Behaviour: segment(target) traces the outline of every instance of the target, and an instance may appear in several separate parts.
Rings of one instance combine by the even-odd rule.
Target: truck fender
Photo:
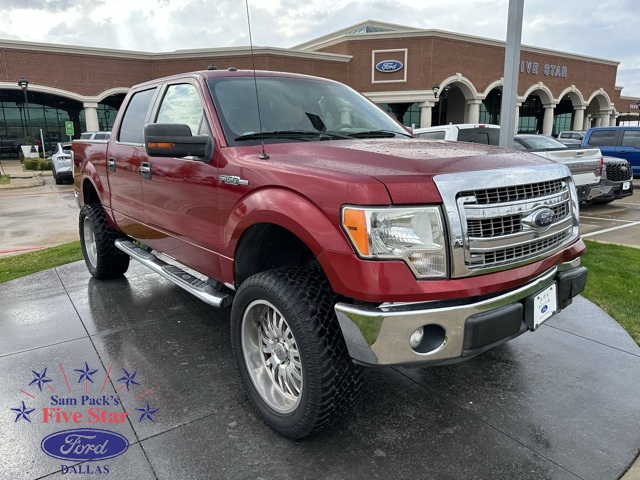
[[[244,232],[253,225],[264,223],[277,225],[289,231],[303,242],[312,252],[316,257],[325,249],[352,253],[353,251],[345,235],[339,227],[340,216],[340,205],[336,205],[336,218],[331,218],[321,209],[309,199],[295,192],[281,188],[255,189],[240,200],[231,212],[223,229],[221,242],[225,251],[229,257],[233,257],[239,240]]]

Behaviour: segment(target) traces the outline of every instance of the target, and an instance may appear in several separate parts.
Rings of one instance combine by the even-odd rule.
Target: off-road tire
[[[79,216],[79,233],[82,250],[86,265],[92,276],[98,279],[109,279],[119,277],[127,271],[130,259],[128,255],[116,248],[114,243],[116,239],[125,237],[122,233],[109,225],[101,204],[89,204],[82,207]]]
[[[360,391],[362,372],[350,357],[333,309],[335,297],[326,278],[319,272],[298,268],[284,268],[256,274],[245,281],[238,290],[233,303],[231,318],[231,340],[235,359],[248,397],[266,424],[285,437],[297,439],[313,434],[342,415],[354,404]],[[279,312],[284,320],[276,330],[286,331],[285,337],[289,335],[287,352],[292,358],[297,354],[302,379],[298,395],[288,399],[269,372],[270,363],[265,352],[265,336],[261,334],[261,326],[270,321],[265,314]],[[285,401],[279,404],[271,395]],[[270,361],[280,362],[279,357]]]

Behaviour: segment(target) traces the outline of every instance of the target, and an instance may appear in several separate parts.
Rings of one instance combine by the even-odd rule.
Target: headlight
[[[384,209],[344,206],[342,212],[342,225],[360,257],[375,259],[403,259],[418,277],[445,277],[447,273],[447,263],[446,244],[441,212],[438,207],[389,208]]]

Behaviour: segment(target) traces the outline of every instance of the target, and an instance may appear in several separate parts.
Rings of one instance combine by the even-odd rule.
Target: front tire
[[[333,421],[350,408],[359,394],[362,372],[351,360],[333,309],[333,294],[327,281],[321,273],[299,268],[284,268],[256,274],[245,281],[239,288],[234,301],[231,318],[231,337],[234,354],[247,395],[259,414],[268,425],[283,436],[298,439],[314,433]]]
[[[79,233],[82,250],[86,265],[92,276],[98,279],[109,279],[119,277],[127,271],[129,265],[130,257],[115,247],[115,240],[125,236],[109,225],[101,204],[89,204],[82,207],[79,217]]]

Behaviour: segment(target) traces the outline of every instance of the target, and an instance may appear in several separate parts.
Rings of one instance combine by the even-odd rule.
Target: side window
[[[593,130],[589,138],[588,143],[591,146],[615,146],[616,142],[615,143],[616,131],[614,130]]]
[[[196,88],[190,84],[176,84],[168,87],[159,110],[156,123],[165,124],[187,124],[190,128],[193,135],[211,135],[209,127],[207,123],[202,104]]]
[[[143,134],[144,126],[150,106],[155,94],[156,88],[139,92],[133,95],[128,105],[121,124],[118,138],[120,142],[126,143],[143,144]]]
[[[623,134],[622,146],[629,146],[634,147],[640,149],[640,130],[625,130]]]
[[[445,131],[434,131],[432,132],[426,132],[418,134],[418,137],[424,139],[438,140],[445,139],[446,133]]]

